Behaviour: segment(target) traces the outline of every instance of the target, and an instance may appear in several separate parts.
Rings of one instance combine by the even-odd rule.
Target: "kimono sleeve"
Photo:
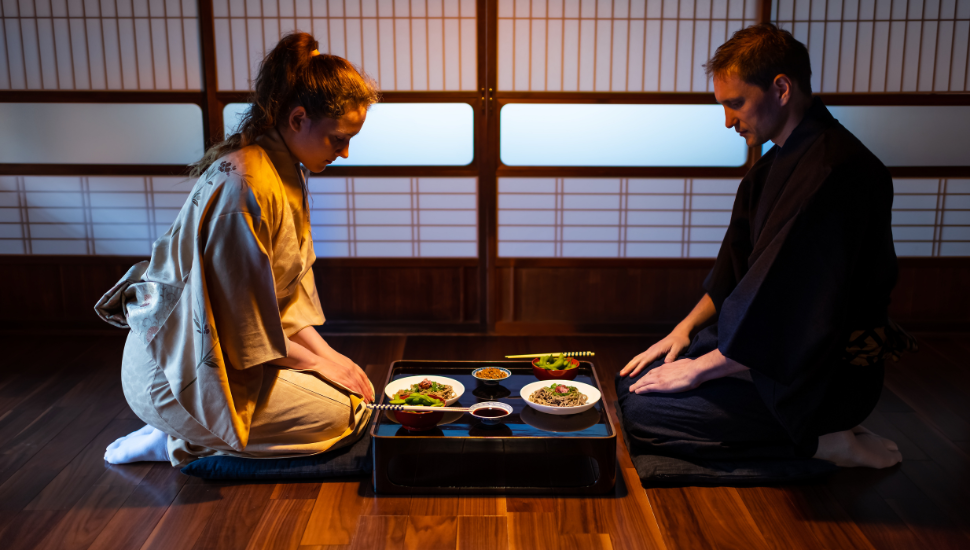
[[[845,328],[845,302],[858,252],[864,240],[873,201],[871,180],[864,175],[832,172],[792,218],[773,235],[763,250],[724,302],[719,313],[719,349],[726,356],[760,373],[777,383],[787,385],[806,375],[840,344],[838,340]]]
[[[741,183],[734,204],[730,221],[716,259],[715,264],[704,281],[703,287],[712,300],[716,311],[720,311],[724,301],[732,292],[744,275],[747,268],[747,260],[752,250],[748,203],[751,181],[746,177]]]
[[[281,308],[282,323],[285,334],[290,337],[309,326],[322,325],[325,321],[315,284],[313,270],[309,269],[297,286],[296,290],[284,307]]]
[[[274,276],[270,259],[272,251],[268,225],[264,219],[246,212],[233,212],[210,219],[204,251],[205,285],[215,327],[224,355],[232,366],[238,369],[245,369],[287,356],[288,342],[284,334],[278,307]]]

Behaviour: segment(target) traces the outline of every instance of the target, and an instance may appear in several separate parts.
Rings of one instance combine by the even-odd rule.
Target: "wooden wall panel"
[[[322,307],[328,320],[325,329],[332,326],[373,323],[477,323],[479,314],[478,306],[477,267],[463,266],[424,266],[416,267],[394,266],[321,266],[319,259],[314,271]]]
[[[533,260],[501,260],[496,268],[495,289],[496,333],[566,334],[581,332],[641,333],[668,330],[686,314],[702,294],[701,286],[713,260]],[[347,260],[319,259],[313,269],[326,318],[324,332],[483,332],[477,260]],[[79,256],[0,256],[0,330],[116,330],[98,319],[92,310],[95,303],[139,257]],[[901,258],[900,275],[889,314],[904,327],[915,330],[968,330],[970,319],[970,258]]]
[[[579,332],[652,332],[669,330],[687,314],[702,295],[702,283],[713,263],[712,259],[680,260],[500,260],[496,285],[497,319],[495,332],[513,334],[537,333],[564,334]],[[899,280],[892,296],[890,316],[906,328],[917,330],[966,330],[970,325],[970,257],[948,258],[901,258]]]
[[[481,329],[480,319],[477,260],[341,260],[319,259],[313,268],[319,294],[327,320],[323,330],[330,332],[357,331],[472,331]],[[131,266],[143,258],[122,256],[0,256],[0,329],[53,330],[115,330],[95,315],[93,305]]]
[[[674,325],[685,315],[703,294],[701,285],[710,268],[709,261],[681,261],[673,265],[658,264],[641,267],[558,267],[546,266],[524,267],[500,267],[500,311],[496,328],[498,332],[568,332],[653,330]]]

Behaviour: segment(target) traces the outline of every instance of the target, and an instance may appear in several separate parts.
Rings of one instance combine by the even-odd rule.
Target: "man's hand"
[[[647,373],[630,387],[630,391],[639,394],[651,392],[666,393],[676,393],[696,388],[704,382],[737,373],[749,369],[743,365],[724,356],[718,349],[714,350],[695,359],[683,359],[658,366]]]
[[[689,334],[681,331],[675,330],[665,338],[654,344],[644,352],[633,358],[620,372],[620,376],[635,376],[646,366],[665,355],[665,363],[672,363],[680,353],[690,345],[690,339]]]
[[[695,359],[683,359],[678,361],[663,364],[651,370],[630,387],[630,392],[641,394],[650,392],[667,393],[676,393],[696,388],[701,382]]]

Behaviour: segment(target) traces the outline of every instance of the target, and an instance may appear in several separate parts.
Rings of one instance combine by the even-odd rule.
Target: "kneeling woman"
[[[347,158],[350,139],[361,130],[369,106],[378,100],[377,88],[342,58],[319,53],[311,35],[301,33],[285,36],[263,61],[256,80],[254,101],[237,134],[208,150],[194,168],[199,178],[170,230],[154,244],[151,260],[136,264],[95,308],[108,322],[130,328],[122,365],[123,390],[131,408],[148,426],[109,445],[105,457],[111,463],[169,459],[176,467],[203,456],[279,457],[317,454],[350,444],[362,434],[370,415],[364,404],[373,398],[373,387],[356,363],[332,349],[312,327],[324,322],[311,268],[315,259],[309,218],[307,172],[319,172],[339,156]]]

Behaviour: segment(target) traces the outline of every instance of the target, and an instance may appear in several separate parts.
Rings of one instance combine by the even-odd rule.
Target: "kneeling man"
[[[739,186],[729,226],[715,264],[704,284],[706,294],[686,319],[669,335],[629,362],[616,382],[632,445],[657,454],[715,460],[817,457],[842,466],[889,467],[902,461],[897,446],[860,426],[876,405],[883,385],[883,359],[910,342],[887,318],[888,301],[898,273],[891,231],[892,180],[886,167],[830,114],[820,99],[812,97],[808,50],[788,32],[764,23],[736,32],[704,67],[713,78],[716,99],[725,109],[727,128],[734,128],[754,148],[772,140],[774,146],[752,167]],[[690,339],[690,333],[712,322]]]

